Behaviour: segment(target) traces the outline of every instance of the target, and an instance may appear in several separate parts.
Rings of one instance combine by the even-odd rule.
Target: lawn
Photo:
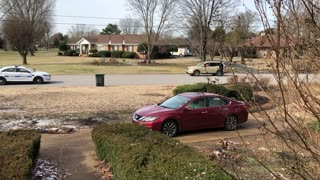
[[[193,57],[187,58],[182,58],[159,60],[155,60],[153,64],[148,65],[142,64],[142,65],[137,63],[137,60],[121,59],[116,59],[120,64],[112,64],[108,63],[105,65],[93,65],[92,63],[95,61],[100,61],[102,58],[75,57],[57,56],[57,50],[52,50],[48,51],[38,51],[34,57],[29,56],[27,57],[28,63],[28,67],[39,70],[49,72],[56,75],[73,74],[91,74],[95,73],[116,74],[180,74],[185,73],[186,67],[197,64],[201,60]],[[17,52],[11,51],[6,52],[1,50],[0,53],[0,67],[4,66],[13,65],[22,65],[22,59]],[[105,62],[109,62],[108,58]]]

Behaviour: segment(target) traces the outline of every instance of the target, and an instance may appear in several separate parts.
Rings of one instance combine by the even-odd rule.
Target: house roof
[[[144,42],[145,36],[143,35],[98,35],[96,36],[91,36],[80,38],[86,40],[92,44],[131,44],[139,44],[143,42]],[[68,44],[70,45],[78,43],[81,40],[76,40],[78,41],[70,41]]]
[[[249,40],[245,43],[245,46],[249,46],[259,48],[271,48],[276,46],[276,38],[277,37],[268,35],[265,35],[261,36],[257,36]],[[285,40],[281,38],[280,41],[280,47],[284,47],[288,46]]]
[[[101,35],[84,37],[79,40],[75,41],[70,41],[69,40],[68,45],[75,45],[80,42],[80,40],[84,39],[88,41],[89,43],[94,44],[128,44],[137,45],[142,43],[146,41],[146,36],[144,35],[135,35],[126,34],[122,35]],[[189,44],[185,39],[179,38],[175,38],[177,39],[160,39],[156,44],[161,46],[162,45],[169,45],[186,46]]]

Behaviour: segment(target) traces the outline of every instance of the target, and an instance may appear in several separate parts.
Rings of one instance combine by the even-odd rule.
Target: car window
[[[210,63],[210,65],[211,67],[218,66],[220,65],[217,63]]]
[[[18,68],[17,67],[16,72],[25,73],[31,73],[27,70],[22,68]]]
[[[205,108],[206,106],[206,99],[204,98],[199,98],[201,99],[197,99],[190,103],[189,103],[187,107],[192,109],[196,109]]]
[[[220,98],[216,97],[209,97],[208,100],[208,107],[215,107],[222,106],[226,105],[230,103],[230,101]]]
[[[204,63],[200,63],[195,66],[199,67],[203,67],[204,65]]]
[[[6,68],[8,69],[5,69],[1,72],[15,72],[15,68]]]
[[[159,104],[158,105],[165,108],[174,109],[178,109],[188,102],[191,99],[183,96],[178,95],[173,97],[172,97],[163,102]]]

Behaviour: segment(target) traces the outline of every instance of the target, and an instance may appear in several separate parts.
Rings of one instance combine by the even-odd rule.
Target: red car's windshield
[[[172,97],[163,102],[159,104],[158,105],[165,108],[174,109],[179,109],[181,107],[190,100],[190,98],[178,95],[173,97]]]

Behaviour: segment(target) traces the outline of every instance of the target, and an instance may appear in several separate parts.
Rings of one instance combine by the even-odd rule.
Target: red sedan
[[[192,130],[214,128],[223,127],[227,130],[236,130],[238,125],[247,121],[248,119],[248,113],[245,104],[242,102],[230,99],[226,97],[215,94],[207,93],[183,93],[170,98],[161,103],[144,107],[136,111],[133,116],[133,123],[137,123],[142,124],[151,129],[157,131],[159,131],[171,137],[175,136],[179,132]]]

